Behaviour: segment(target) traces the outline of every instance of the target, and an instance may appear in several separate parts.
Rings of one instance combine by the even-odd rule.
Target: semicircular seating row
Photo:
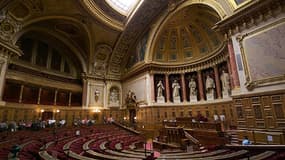
[[[93,127],[69,128],[61,128],[56,131],[51,129],[36,132],[22,131],[18,133],[12,133],[15,135],[8,135],[11,139],[0,143],[0,159],[6,159],[10,156],[9,153],[13,144],[20,144],[21,150],[18,155],[19,160],[32,160],[36,159],[55,160],[92,160],[96,159],[123,160],[137,160],[146,159],[146,156],[150,156],[150,152],[145,153],[144,149],[142,148],[144,140],[141,136],[132,133],[113,125],[97,125]],[[164,160],[183,159],[204,160],[227,159],[239,159],[248,158],[257,160],[266,159],[274,159],[274,155],[276,158],[276,152],[271,151],[251,153],[247,150],[216,149],[212,151],[208,150],[189,152],[170,152],[161,153],[159,159]],[[80,135],[75,134],[76,130],[80,130]],[[32,137],[28,135],[32,133]]]

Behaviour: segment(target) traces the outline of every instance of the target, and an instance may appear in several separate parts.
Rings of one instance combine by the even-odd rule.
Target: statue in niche
[[[190,94],[191,95],[193,96],[196,95],[197,91],[196,90],[197,85],[196,87],[196,83],[192,77],[189,82]]]
[[[110,103],[114,103],[112,104],[117,103],[119,102],[119,94],[117,89],[113,88],[110,93]]]
[[[190,101],[197,101],[197,86],[195,81],[194,78],[191,78],[188,85],[190,90]]]
[[[207,74],[206,83],[206,88],[207,100],[213,100],[214,98],[214,94],[215,84],[213,79],[208,75]]]
[[[163,95],[163,90],[165,89],[161,80],[160,79],[157,85],[157,102],[160,103],[164,103],[165,101],[165,99]]]
[[[222,69],[222,73],[220,77],[222,84],[223,97],[228,97],[230,90],[230,78],[228,73],[223,70]]]
[[[163,97],[163,90],[165,89],[161,80],[160,80],[157,85],[157,97]]]
[[[179,88],[180,90],[180,84],[176,81],[178,80],[174,80],[173,84],[172,82],[173,94],[173,98],[176,97],[180,97]]]
[[[127,94],[127,96],[125,100],[125,101],[127,105],[134,104],[136,103],[136,98],[135,93],[129,90]]]
[[[99,99],[100,92],[96,89],[94,93],[95,101],[97,103]]]
[[[173,90],[172,94],[173,98],[173,100],[175,103],[179,102],[177,103],[181,102],[180,99],[180,94],[179,89],[180,91],[180,84],[176,81],[178,80],[174,80],[172,84],[172,88]]]

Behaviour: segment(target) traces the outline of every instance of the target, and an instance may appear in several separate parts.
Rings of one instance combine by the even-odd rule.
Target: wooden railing
[[[178,127],[178,126],[189,129],[202,129],[211,130],[222,131],[221,124],[221,123],[205,122],[200,122],[184,121],[177,121],[175,122],[163,122],[163,125],[174,127]]]

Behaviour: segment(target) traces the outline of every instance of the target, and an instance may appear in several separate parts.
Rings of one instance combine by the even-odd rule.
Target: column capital
[[[8,58],[14,55],[19,56],[23,55],[23,53],[18,46],[11,44],[6,42],[1,39],[0,40],[0,57]]]

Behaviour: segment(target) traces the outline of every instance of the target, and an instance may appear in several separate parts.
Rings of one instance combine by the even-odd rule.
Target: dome
[[[217,13],[211,9],[205,6],[198,5],[194,5],[189,7],[184,8],[175,14],[166,22],[158,36],[158,38],[155,44],[155,47],[153,55],[153,61],[161,63],[168,63],[172,62],[177,63],[187,63],[199,60],[205,57],[215,53],[222,45],[222,36],[218,33],[211,29],[215,23],[219,21],[220,19]]]

